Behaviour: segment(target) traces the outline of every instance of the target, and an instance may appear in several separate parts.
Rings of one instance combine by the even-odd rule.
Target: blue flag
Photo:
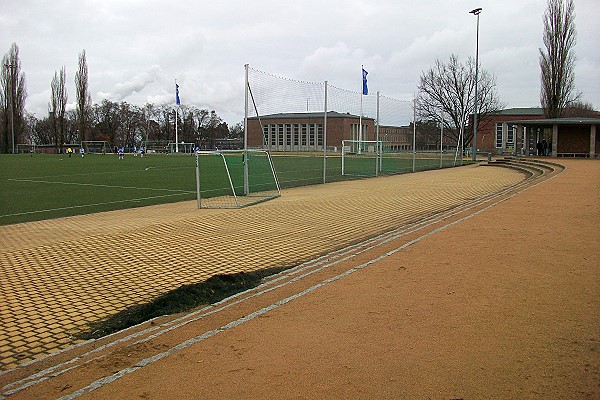
[[[368,95],[367,78],[368,73],[363,67],[362,72],[362,82],[363,80],[362,89],[362,94],[364,95]]]
[[[180,105],[179,88],[178,84],[176,84],[176,104],[179,105]]]

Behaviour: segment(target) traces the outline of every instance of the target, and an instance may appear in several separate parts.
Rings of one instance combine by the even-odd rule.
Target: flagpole
[[[177,106],[178,108],[177,99],[176,97],[176,106],[174,112],[175,110],[175,142],[176,142],[175,151],[176,153],[180,152],[178,150],[178,111]],[[177,94],[177,83],[175,78],[176,92],[176,96]]]
[[[363,77],[361,83],[361,89],[360,106],[359,127],[359,145],[358,143],[359,149],[359,153],[361,152],[362,140],[362,125],[363,105],[364,83],[364,76],[363,78],[364,70],[364,65],[361,65],[361,77]]]

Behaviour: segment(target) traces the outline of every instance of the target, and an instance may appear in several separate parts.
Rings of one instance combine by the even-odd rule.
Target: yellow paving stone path
[[[526,174],[511,169],[474,166],[322,185],[285,190],[281,198],[239,210],[196,210],[196,202],[185,202],[5,226],[0,228],[0,370],[7,370],[27,361],[75,344],[73,336],[92,322],[136,304],[146,302],[181,285],[201,282],[214,275],[294,265],[350,244],[512,186],[524,180]]]

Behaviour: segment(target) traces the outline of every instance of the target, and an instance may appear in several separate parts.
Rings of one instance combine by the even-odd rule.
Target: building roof
[[[300,113],[282,113],[266,115],[261,115],[260,118],[263,119],[296,119],[319,118],[324,118],[324,112],[304,112]],[[348,113],[341,113],[333,111],[327,111],[327,118],[354,118],[356,119],[361,118],[357,115],[355,115]],[[362,116],[362,118],[366,120],[375,120],[371,117]],[[251,117],[248,119],[256,119],[259,117]]]
[[[562,118],[548,119],[526,120],[521,120],[509,121],[508,123],[516,124],[529,125],[593,125],[600,125],[600,119],[596,118],[587,118],[574,117],[570,118]]]
[[[531,108],[513,108],[501,110],[495,114],[498,115],[512,115],[517,116],[534,115],[538,115],[543,116],[545,111],[541,108],[537,107],[533,107]]]

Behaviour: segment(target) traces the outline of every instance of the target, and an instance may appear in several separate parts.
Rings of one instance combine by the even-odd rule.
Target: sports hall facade
[[[248,118],[248,147],[253,148],[262,148],[274,151],[323,151],[324,144],[325,120],[323,112],[308,112],[304,113],[287,113],[267,115],[259,118],[255,117]],[[327,112],[327,132],[325,145],[328,151],[340,151],[342,140],[353,140],[372,141],[376,140],[376,126],[373,118],[335,112]],[[379,140],[385,141],[392,150],[408,150],[412,148],[412,127],[379,126]],[[362,133],[359,127],[362,123]]]

